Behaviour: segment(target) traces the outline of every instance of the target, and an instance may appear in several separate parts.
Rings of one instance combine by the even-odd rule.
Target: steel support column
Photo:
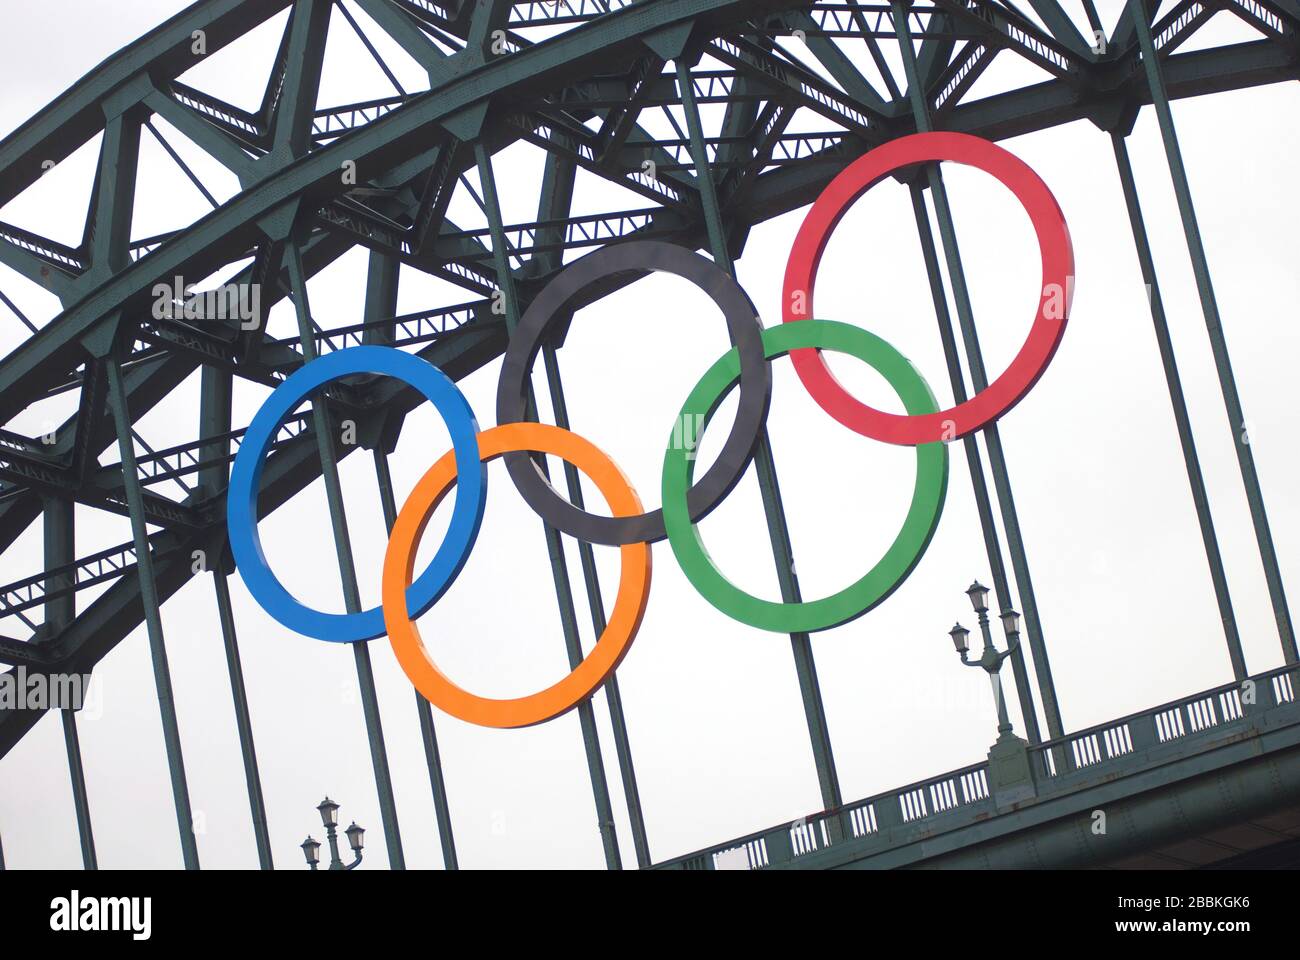
[[[837,810],[842,800],[825,710],[821,694],[809,633],[791,633],[790,639],[824,810]],[[677,84],[687,122],[692,158],[713,258],[724,271],[734,276],[735,271],[728,246],[688,64],[680,55],[676,61]],[[770,440],[765,427],[755,447],[754,465],[759,484],[783,603],[799,603],[802,598],[795,570],[791,543],[781,498]]]
[[[157,693],[183,859],[186,869],[199,869],[199,863],[173,691],[163,633],[151,553],[144,511],[143,494],[133,445],[132,426],[125,387],[118,357],[113,354],[106,358],[110,403],[117,433],[124,487],[126,492],[137,559],[137,570]]]
[[[1241,405],[1211,278],[1159,60],[1151,35],[1148,15],[1142,0],[1129,0],[1128,7],[1134,24],[1150,94],[1156,113],[1191,261],[1235,449],[1284,656],[1287,664],[1298,660],[1296,640],[1249,437],[1247,422]]]
[[[76,724],[76,711],[65,707],[61,712],[66,751],[68,759],[83,865],[85,870],[97,870],[98,866],[91,821],[78,732]]]
[[[493,257],[500,290],[505,304],[507,329],[513,333],[520,316],[517,294],[509,265],[508,250],[490,156],[481,141],[475,141],[474,149],[491,236]],[[578,705],[577,711],[582,732],[606,862],[609,869],[621,869],[621,862],[606,775],[591,700],[587,699]],[[577,625],[571,586],[559,531],[543,523],[561,615],[562,627],[571,669],[576,669],[584,658]],[[536,403],[530,386],[527,406],[529,417],[536,417]]]
[[[651,861],[646,831],[617,674],[612,672],[603,686],[638,867],[648,867]],[[569,219],[576,168],[573,160],[551,153],[546,162],[537,219],[542,224],[558,223]],[[577,544],[594,636],[603,635],[607,621],[592,544],[578,539]],[[567,430],[570,426],[556,346],[548,342],[541,347],[555,425]],[[578,508],[585,506],[578,469],[566,461],[562,463],[569,499]],[[560,248],[537,253],[530,264],[545,276],[560,268],[562,261]],[[538,244],[554,239],[563,240],[563,226],[546,226],[538,231]]]
[[[88,870],[98,869],[75,711],[66,706],[60,711],[84,868]],[[47,571],[73,563],[75,559],[75,503],[69,500],[47,498],[43,503],[44,558]],[[51,637],[71,622],[75,615],[75,591],[71,589],[74,574],[47,577],[44,586],[47,599],[45,605],[45,626]],[[52,596],[60,590],[69,590],[61,596]],[[87,691],[83,688],[81,692],[83,699]]]
[[[458,870],[458,865],[445,782],[430,703],[416,690],[415,700],[432,792],[444,865],[446,870]],[[397,517],[397,510],[387,456],[382,449],[376,447],[373,453],[376,476],[386,528],[390,534]]]
[[[368,642],[350,643],[354,655],[390,867],[394,869],[405,869],[399,826]],[[338,471],[333,432],[323,390],[312,401],[312,419],[327,497],[346,609],[350,613],[360,612],[362,608]],[[304,361],[309,362],[318,357],[303,264],[298,238],[293,236],[285,246],[292,298],[296,309],[300,343]]]
[[[363,335],[363,342],[383,345],[391,343],[393,338],[393,325],[382,321],[395,317],[400,279],[400,262],[392,256],[373,250],[369,258],[364,315],[364,322],[369,325]],[[439,831],[444,869],[457,870],[458,866],[444,776],[431,706],[418,690],[413,691]],[[381,436],[373,451],[374,466],[386,528],[390,534],[398,514],[387,456],[389,439]]]
[[[965,402],[968,398],[939,260],[923,189],[918,182],[913,181],[909,187],[916,223],[955,403]],[[1010,590],[980,450],[974,434],[968,434],[962,438],[995,593],[1003,610],[1009,605]],[[1022,670],[1015,674],[1017,692],[1027,734],[1034,743],[1040,738],[1032,698],[1028,696],[1028,681],[1022,662]]]
[[[619,687],[615,673],[611,674],[603,686],[607,703],[638,867],[648,867],[651,862],[647,836]],[[604,632],[607,622],[592,545],[586,541],[578,540],[579,554],[593,627],[593,633],[597,638]],[[542,351],[554,417],[556,425],[567,430],[570,426],[555,347],[547,343]],[[566,461],[563,465],[569,499],[576,507],[585,508],[578,470]]]
[[[1064,734],[1034,592],[997,424],[990,424],[983,431],[1019,597],[1023,608],[1026,637],[1030,646],[1050,739]],[[927,172],[973,388],[978,393],[988,385],[950,207],[939,164],[929,164]],[[928,133],[932,128],[927,93],[920,80],[907,13],[910,2],[892,0],[893,16],[917,130]],[[1028,738],[1032,744],[1041,740],[1023,651],[1017,647],[1011,658]],[[1004,612],[1012,606],[1009,592],[998,591],[999,609]]]
[[[212,572],[219,619],[225,651],[243,763],[252,824],[260,868],[264,870],[273,870],[273,860],[265,809],[245,687],[227,576],[224,571],[214,568]]]
[[[1184,460],[1234,676],[1240,680],[1248,676],[1239,634],[1213,520],[1163,304],[1140,203],[1124,137],[1112,132],[1111,139],[1143,280],[1147,287],[1150,311],[1178,432]]]
[[[226,571],[223,558],[204,558],[212,573],[218,616],[226,659],[249,803],[251,821],[261,870],[273,870],[273,860],[249,710]],[[201,437],[224,437],[230,432],[232,385],[232,374],[210,366],[204,366],[201,373],[200,432]],[[228,486],[228,467],[224,459],[229,456],[229,439],[222,439],[205,446],[202,458],[219,462],[200,471],[199,480],[209,494],[216,495]]]

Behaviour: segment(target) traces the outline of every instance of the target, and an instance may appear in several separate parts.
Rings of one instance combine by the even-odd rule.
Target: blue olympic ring
[[[427,610],[455,580],[474,545],[485,510],[487,477],[485,464],[480,460],[477,436],[479,429],[470,405],[454,382],[435,366],[418,357],[389,347],[365,345],[332,352],[300,368],[271,394],[249,425],[231,471],[227,502],[227,525],[234,559],[251,594],[280,624],[302,635],[333,642],[355,642],[373,639],[386,634],[381,605],[357,613],[333,614],[306,607],[287,592],[269,568],[258,535],[256,497],[267,452],[280,425],[310,393],[328,382],[350,374],[368,373],[396,377],[418,390],[440,413],[451,435],[458,475],[454,508],[447,534],[426,571],[408,588],[407,603],[414,616]]]

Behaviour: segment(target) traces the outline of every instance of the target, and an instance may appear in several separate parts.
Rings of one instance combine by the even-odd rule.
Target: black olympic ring
[[[611,275],[628,272],[661,271],[687,279],[704,291],[722,311],[740,359],[739,401],[733,428],[714,464],[688,491],[687,506],[693,522],[703,518],[733,489],[748,466],[767,417],[772,380],[762,338],[763,329],[751,301],[740,286],[715,263],[683,247],[660,241],[641,239],[603,248],[573,263],[552,280],[531,303],[511,337],[505,355],[497,394],[497,420],[500,425],[524,421],[531,367],[554,320],[568,313],[571,305],[589,286]],[[613,546],[660,541],[667,536],[661,509],[629,517],[605,517],[579,509],[553,488],[529,453],[515,452],[503,455],[509,474],[526,502],[550,525],[583,541]]]

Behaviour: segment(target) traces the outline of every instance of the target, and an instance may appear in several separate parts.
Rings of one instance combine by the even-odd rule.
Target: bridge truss
[[[1244,422],[1169,105],[1175,99],[1297,79],[1300,0],[1125,0],[1122,14],[1104,24],[1092,0],[532,0],[201,0],[106,61],[0,143],[0,207],[21,196],[49,167],[100,136],[98,164],[82,242],[75,248],[0,221],[0,262],[59,299],[61,311],[38,325],[3,298],[31,334],[0,363],[0,423],[57,394],[77,394],[77,412],[42,437],[0,431],[0,550],[40,520],[44,529],[44,568],[0,588],[0,661],[32,673],[87,673],[142,621],[147,629],[185,866],[199,865],[159,607],[193,576],[211,576],[221,622],[260,864],[271,866],[270,844],[227,580],[230,561],[195,571],[194,554],[225,555],[224,486],[243,432],[230,413],[234,377],[273,386],[310,358],[360,342],[409,348],[459,378],[500,356],[513,323],[571,252],[650,237],[704,250],[729,270],[753,226],[809,203],[844,166],[874,146],[920,130],[956,130],[998,140],[1086,118],[1112,141],[1150,306],[1229,653],[1237,679],[1248,677],[1125,144],[1138,110],[1152,105],[1159,123],[1230,421]],[[396,515],[386,459],[418,397],[400,383],[343,384],[280,432],[263,477],[263,516],[323,475],[349,609],[359,606],[339,487],[333,429],[344,416],[355,419],[379,478],[389,524]],[[1032,661],[1012,659],[1029,739],[1043,757],[1069,739],[1063,730],[1001,442],[995,426],[964,441],[999,607],[1020,599]],[[910,183],[955,393],[961,398],[987,385],[942,177],[936,168]],[[282,340],[229,319],[153,311],[155,284],[210,276],[248,260],[231,282],[261,289],[263,310],[284,299],[294,304],[300,335]],[[242,109],[180,79],[192,66],[288,9],[288,18],[259,110]],[[137,236],[131,227],[141,143],[155,137],[213,206],[193,224],[160,236]],[[392,81],[391,96],[322,109],[316,96],[330,31],[353,31]],[[307,302],[307,280],[358,245],[370,253],[363,322],[322,329]],[[533,222],[504,223],[493,176],[493,155],[522,140],[546,153]],[[825,810],[844,812],[808,635],[790,636]],[[1296,663],[1295,639],[1249,443],[1235,444],[1286,663]],[[390,862],[404,863],[368,648],[353,645]],[[154,451],[134,425],[198,370],[203,394],[191,442]],[[798,597],[771,451],[762,441],[756,459],[784,599]],[[607,696],[638,866],[651,865],[616,680],[608,680]],[[75,505],[129,517],[132,540],[84,558],[72,550]],[[592,705],[579,710],[607,863],[622,866]],[[400,266],[438,276],[464,291],[461,302],[398,316]],[[239,179],[239,192],[220,202],[160,133],[162,120]],[[432,711],[416,697],[446,864],[457,863]],[[569,212],[577,170],[617,184],[637,205],[579,217]],[[85,865],[96,864],[74,712],[62,713]],[[581,658],[574,593],[556,530],[548,530],[569,657]],[[366,32],[380,29],[427,72],[427,89],[405,89]],[[1029,63],[1036,80],[991,96],[968,96],[995,60]],[[1223,45],[1189,43],[1214,15],[1235,16],[1257,39]],[[0,758],[43,717],[40,710],[0,710]],[[457,191],[470,193],[488,225],[465,230],[445,215]],[[590,545],[580,544],[581,574],[595,623],[604,617]],[[554,345],[544,352],[554,410],[565,408]],[[651,114],[685,118],[670,137],[649,132]],[[720,128],[702,122],[700,105],[723,106]],[[945,304],[941,262],[952,279],[956,317]],[[633,278],[625,275],[587,294],[593,300]],[[930,192],[940,237],[923,212]],[[80,609],[79,592],[108,585]],[[476,171],[481,197],[464,175]]]

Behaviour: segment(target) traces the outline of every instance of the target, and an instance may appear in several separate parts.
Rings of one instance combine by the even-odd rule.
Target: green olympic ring
[[[938,441],[917,445],[917,470],[912,500],[901,529],[881,559],[859,580],[837,593],[818,600],[786,603],[757,599],[730,582],[714,563],[688,513],[686,493],[692,484],[695,462],[685,444],[670,442],[664,461],[662,477],[662,508],[667,537],[681,569],[698,592],[722,613],[751,626],[780,633],[813,632],[847,623],[881,603],[906,579],[926,550],[942,514],[948,479],[948,456],[945,444]],[[891,344],[861,328],[829,320],[810,319],[765,329],[762,337],[766,359],[772,360],[797,349],[818,348],[849,354],[871,365],[896,390],[909,416],[933,414],[940,408],[924,377]],[[740,377],[738,350],[732,348],[705,373],[686,400],[677,423],[699,423],[696,439]]]

